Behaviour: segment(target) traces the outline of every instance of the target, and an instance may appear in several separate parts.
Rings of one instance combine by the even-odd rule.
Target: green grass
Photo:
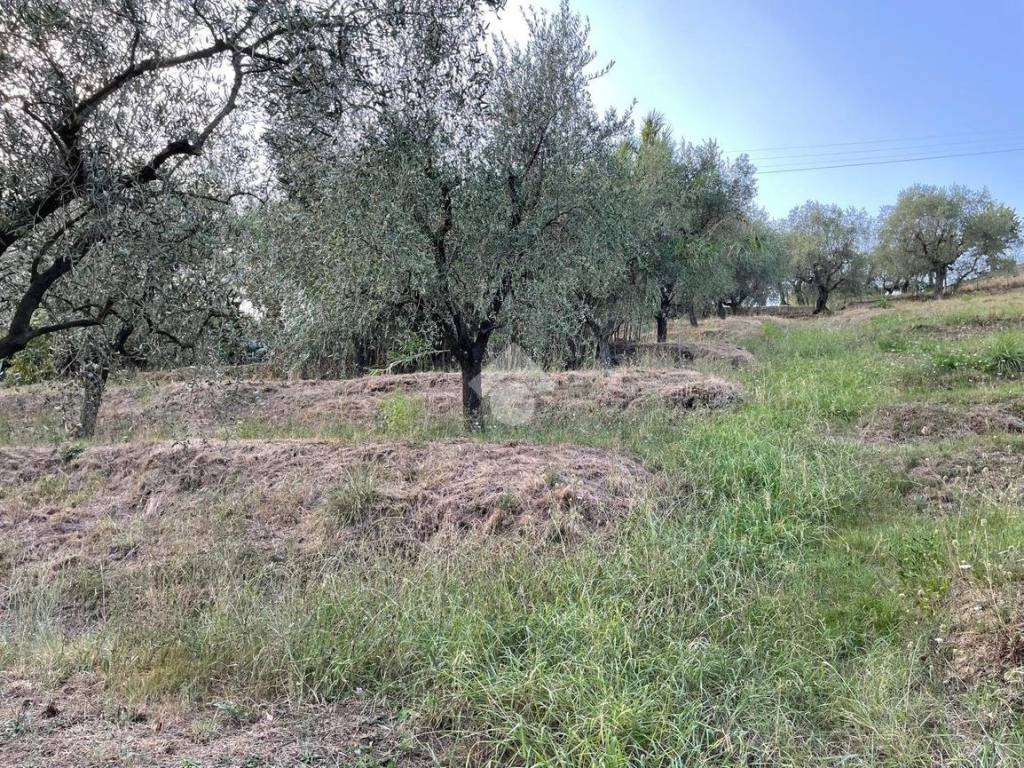
[[[361,465],[353,468],[350,473],[328,491],[323,506],[324,515],[332,529],[342,527],[362,524],[377,511],[383,501],[378,488],[379,480],[371,466]]]
[[[493,427],[479,439],[585,443],[633,452],[659,473],[658,492],[613,538],[558,551],[510,545],[403,556],[374,553],[272,563],[240,556],[230,547],[147,570],[127,592],[146,596],[147,613],[132,598],[103,603],[105,621],[83,634],[62,630],[58,608],[111,593],[106,574],[82,574],[48,586],[45,600],[26,590],[15,607],[22,631],[0,635],[0,660],[13,669],[101,670],[119,696],[139,698],[231,699],[344,699],[360,689],[410,716],[417,728],[468,751],[482,764],[565,766],[1002,766],[1024,764],[1024,735],[1018,711],[992,706],[990,697],[955,694],[943,686],[943,656],[933,639],[946,617],[948,587],[964,573],[985,583],[1014,584],[1024,579],[1020,555],[1024,520],[1014,508],[976,509],[951,519],[916,510],[906,499],[898,460],[909,451],[868,446],[853,439],[856,422],[879,405],[904,398],[951,397],[943,354],[988,377],[1015,377],[1024,347],[1018,332],[937,341],[912,318],[887,314],[884,321],[853,328],[769,325],[751,345],[760,365],[741,376],[750,400],[733,411],[682,418],[657,408],[631,415],[558,416],[533,427]],[[458,422],[430,422],[403,399],[386,408],[378,432],[416,440],[459,434]],[[377,503],[371,471],[340,481],[325,508],[344,523],[361,517]],[[1013,380],[998,383],[1002,395],[1021,391]],[[905,345],[883,351],[897,335],[910,335]],[[973,383],[958,379],[955,391],[966,397]]]
[[[1024,373],[1024,332],[1014,331],[1007,331],[980,339],[969,347],[960,346],[944,347],[934,350],[931,355],[934,364],[940,371],[953,371],[970,370],[997,377],[1017,377]]]

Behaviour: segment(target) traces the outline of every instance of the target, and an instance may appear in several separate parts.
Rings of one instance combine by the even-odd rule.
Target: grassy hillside
[[[697,363],[741,386],[746,402],[714,410],[681,410],[652,398],[630,408],[594,396],[599,407],[547,408],[521,426],[495,426],[479,439],[493,445],[493,461],[477,463],[451,448],[459,422],[405,391],[382,398],[375,417],[351,429],[329,421],[248,418],[190,443],[205,468],[196,475],[179,470],[196,458],[155,460],[172,449],[150,432],[107,454],[130,436],[105,433],[99,444],[49,447],[9,410],[0,466],[0,507],[7,509],[0,564],[5,590],[0,644],[3,690],[0,751],[4,764],[51,765],[54,754],[77,755],[80,765],[257,766],[286,765],[1003,766],[1024,764],[1024,554],[1024,291],[854,309],[822,319],[733,318],[705,323],[699,338],[738,343],[756,356],[749,368]],[[421,526],[429,520],[465,519],[442,535],[388,538],[395,518]],[[394,454],[419,451],[415,469],[364,452],[383,441]],[[23,532],[42,518],[48,539],[34,538],[41,554],[28,554]],[[358,461],[333,465],[339,452],[359,449]],[[533,461],[513,487],[519,453]],[[85,535],[84,513],[105,510]],[[680,323],[672,332],[680,340],[694,334]],[[600,449],[582,456],[568,445]]]

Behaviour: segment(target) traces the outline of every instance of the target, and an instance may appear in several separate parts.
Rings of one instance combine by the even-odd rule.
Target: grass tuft
[[[323,512],[333,531],[340,527],[359,525],[367,521],[380,508],[383,498],[379,490],[380,480],[371,466],[362,465],[354,467],[346,477],[332,487],[325,496],[323,503]]]

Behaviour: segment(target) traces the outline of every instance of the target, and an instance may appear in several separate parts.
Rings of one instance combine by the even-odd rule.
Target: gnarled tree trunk
[[[948,266],[942,266],[935,269],[933,289],[933,294],[936,299],[944,297],[946,283],[948,275]]]
[[[829,312],[827,305],[829,294],[829,290],[823,286],[819,286],[818,289],[815,307],[813,314],[815,315]]]
[[[471,431],[482,431],[484,427],[483,414],[482,379],[482,359],[476,359],[471,356],[460,361],[462,401],[463,414],[467,429]]]
[[[491,331],[482,329],[473,337],[461,337],[461,342],[458,346],[453,345],[452,352],[460,364],[463,417],[468,431],[475,432],[484,430],[482,368]]]
[[[613,358],[610,340],[608,336],[603,335],[598,338],[597,345],[597,355],[599,363],[601,367],[607,369],[612,367],[613,363]]]
[[[662,343],[667,342],[668,326],[668,321],[673,305],[674,286],[662,284],[660,288],[659,310],[656,315],[657,333],[657,342]]]

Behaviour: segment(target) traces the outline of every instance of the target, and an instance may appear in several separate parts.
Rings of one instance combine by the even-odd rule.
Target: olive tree
[[[745,306],[764,305],[772,294],[776,292],[786,270],[786,252],[780,235],[770,223],[763,212],[757,212],[748,220],[736,220],[721,229],[718,234],[717,258],[724,275],[724,289],[717,298],[719,313],[724,314],[726,309],[736,312]]]
[[[564,5],[556,13],[536,12],[529,16],[529,38],[523,45],[496,39],[489,53],[471,18],[444,35],[450,44],[438,51],[432,30],[404,29],[403,62],[418,56],[423,60],[414,79],[406,81],[399,66],[390,99],[380,103],[363,125],[345,124],[344,132],[358,132],[344,157],[325,158],[314,148],[293,147],[292,156],[317,169],[318,184],[304,186],[300,201],[293,201],[279,239],[271,246],[280,269],[296,276],[304,301],[354,333],[386,314],[403,317],[436,335],[461,368],[463,410],[470,427],[482,426],[482,368],[491,337],[539,307],[558,305],[549,294],[565,289],[562,279],[595,212],[594,178],[605,165],[622,131],[622,119],[596,114],[587,88],[595,73],[586,25]],[[284,152],[284,167],[293,167]]]
[[[136,212],[131,221],[121,223],[117,240],[100,247],[118,249],[116,255],[99,252],[83,266],[81,274],[55,291],[50,300],[83,302],[101,286],[118,297],[110,306],[106,322],[82,329],[78,334],[59,334],[52,337],[55,348],[64,351],[64,372],[77,374],[82,388],[81,406],[75,432],[81,437],[92,436],[110,372],[119,368],[142,369],[193,363],[219,358],[225,347],[237,344],[241,317],[236,258],[231,246],[235,213],[218,202],[182,203],[171,197],[153,199],[149,208]],[[115,259],[124,265],[116,276],[94,272]]]
[[[636,230],[637,218],[615,219],[608,206],[595,224],[577,244],[579,259],[571,260],[566,275],[575,287],[574,296],[586,333],[593,341],[597,359],[602,367],[610,367],[613,362],[612,338],[626,326],[638,327],[640,323],[649,321],[653,284],[649,278],[648,263],[642,250],[637,245]]]
[[[228,203],[234,195],[251,189],[266,165],[255,154],[255,138],[266,111],[277,115],[285,93],[308,71],[332,63],[346,101],[375,108],[385,87],[377,77],[385,57],[391,64],[393,32],[405,25],[430,25],[478,2],[362,0],[220,0],[45,0],[0,0],[0,159],[0,368],[30,342],[52,334],[102,326],[115,320],[114,308],[132,298],[121,293],[139,258],[157,258],[155,240],[148,252],[118,245],[131,222],[165,211],[171,226],[189,201]]]
[[[792,210],[784,225],[785,241],[794,277],[815,292],[814,314],[827,313],[830,294],[856,279],[860,273],[871,230],[866,212],[856,208],[843,209],[838,206],[810,201]]]
[[[667,319],[680,310],[687,312],[692,324],[696,323],[698,314],[713,304],[724,292],[729,283],[728,271],[720,258],[719,250],[721,230],[741,221],[749,215],[749,209],[756,193],[753,167],[744,155],[734,161],[726,160],[715,142],[710,141],[700,144],[682,143],[672,150],[673,173],[665,188],[672,197],[672,204],[664,215],[667,238],[657,250],[658,262],[659,301],[656,313],[657,338],[660,343],[667,339]]]
[[[613,363],[612,338],[626,327],[638,328],[649,320],[651,306],[656,305],[658,288],[653,267],[658,263],[657,248],[663,245],[661,218],[669,202],[657,196],[671,194],[668,177],[661,177],[667,184],[658,188],[656,159],[646,152],[652,148],[642,139],[638,142],[632,139],[621,142],[606,164],[595,164],[592,181],[588,185],[591,191],[590,205],[583,209],[591,213],[589,224],[578,231],[574,245],[578,253],[568,260],[567,278],[573,286],[572,299],[583,324],[578,332],[595,342],[591,348],[602,366],[607,367]],[[661,118],[653,115],[646,118],[641,136],[650,135],[652,124]],[[671,165],[662,165],[670,171]]]
[[[947,188],[917,185],[900,192],[896,205],[884,212],[880,236],[879,256],[892,272],[907,280],[912,276],[927,274],[936,298],[943,295],[951,278],[954,289],[966,278],[976,276],[996,267],[1020,238],[1019,220],[1013,209],[995,202],[987,191],[975,191],[959,186]]]
[[[122,234],[130,238],[134,221],[167,209],[158,200],[173,196],[180,204],[190,198],[218,199],[226,180],[226,169],[243,165],[244,158],[232,153],[229,163],[217,163],[217,157],[233,151],[222,139],[244,97],[245,84],[287,64],[285,43],[299,28],[318,26],[323,19],[295,13],[291,4],[274,0],[217,3],[189,0],[143,3],[132,0],[57,0],[43,3],[0,0],[0,34],[6,43],[0,57],[0,339],[0,367],[34,339],[59,332],[99,326],[113,319],[139,259],[161,259],[154,240],[148,252],[121,246]]]
[[[677,288],[680,283],[682,267],[676,256],[677,242],[684,192],[682,175],[677,155],[677,148],[664,117],[656,112],[651,112],[643,120],[632,158],[633,166],[633,187],[637,202],[640,237],[638,248],[647,262],[656,291],[655,308],[658,341],[666,341],[668,321],[673,311]]]

